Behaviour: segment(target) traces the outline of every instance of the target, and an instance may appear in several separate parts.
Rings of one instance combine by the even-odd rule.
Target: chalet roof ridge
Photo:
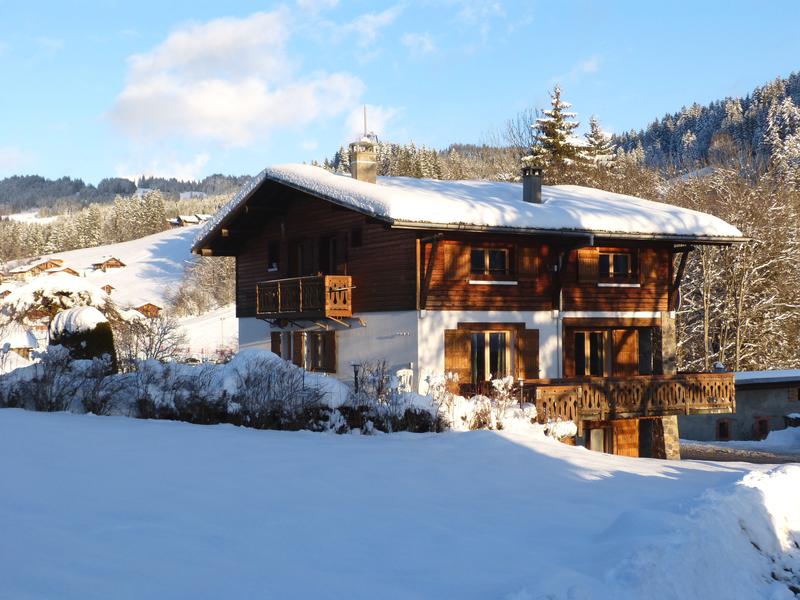
[[[229,222],[266,181],[273,181],[383,221],[396,228],[499,232],[521,234],[572,235],[636,239],[656,239],[702,243],[731,243],[746,239],[737,228],[716,217],[702,212],[622,194],[576,185],[542,186],[542,205],[523,202],[521,183],[480,180],[437,180],[406,177],[379,177],[376,184],[356,180],[345,174],[335,174],[317,166],[289,164],[267,167],[245,184],[228,204],[215,214],[196,235],[192,250],[199,253],[216,232]],[[455,222],[452,215],[460,215]]]

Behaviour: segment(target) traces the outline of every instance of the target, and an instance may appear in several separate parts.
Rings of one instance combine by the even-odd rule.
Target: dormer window
[[[471,248],[470,271],[472,275],[509,275],[509,253],[508,249],[496,248]]]

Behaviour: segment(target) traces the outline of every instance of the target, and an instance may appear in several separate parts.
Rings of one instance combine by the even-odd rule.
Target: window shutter
[[[465,280],[469,277],[470,262],[469,247],[459,244],[448,244],[443,246],[444,254],[444,279],[449,280]]]
[[[321,334],[323,343],[322,354],[323,352],[322,362],[323,371],[330,373],[335,373],[337,369],[336,348],[336,331],[328,331]]]
[[[578,281],[581,283],[590,283],[598,281],[598,249],[595,247],[589,247],[578,249]]]
[[[613,354],[613,361],[612,368],[614,376],[631,376],[639,374],[638,335],[637,329],[630,329],[617,329],[613,330],[612,342]]]
[[[517,332],[516,339],[516,347],[517,377],[524,379],[539,379],[539,330],[535,329],[525,329]]]
[[[659,261],[660,257],[657,249],[646,248],[639,251],[639,263],[640,283],[644,284],[656,282],[659,277]]]
[[[517,276],[519,280],[533,280],[537,278],[539,260],[537,247],[519,246],[517,249],[518,262],[517,271]]]
[[[445,373],[454,373],[458,375],[460,385],[471,383],[471,369],[470,358],[471,352],[470,333],[462,330],[445,330],[444,334],[445,342]]]
[[[304,332],[292,332],[293,347],[292,350],[292,362],[299,367],[305,367],[305,363],[304,358],[305,354],[304,349]]]
[[[271,333],[271,351],[281,357],[281,332],[277,331]]]
[[[563,336],[563,377],[572,377],[576,376],[575,367],[575,330],[570,328],[565,328]]]

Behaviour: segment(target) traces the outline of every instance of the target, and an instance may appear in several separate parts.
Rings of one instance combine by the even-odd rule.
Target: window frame
[[[597,268],[598,283],[633,283],[638,282],[639,265],[637,249],[619,248],[599,248],[597,259],[598,263]],[[616,274],[614,266],[616,256],[625,256],[628,264],[628,269],[626,273],[622,274]],[[602,267],[603,257],[608,257],[608,272],[607,274],[602,271]]]
[[[491,334],[505,334],[505,349],[504,351],[505,373],[498,377],[504,377],[515,374],[514,353],[512,350],[515,346],[515,332],[510,329],[489,329],[470,331],[470,380],[473,385],[480,385],[488,382],[492,380],[491,371],[491,366],[492,362],[491,357]],[[479,380],[476,368],[475,347],[475,336],[483,336],[483,367],[484,379]]]
[[[509,278],[513,275],[512,264],[511,248],[503,246],[469,246],[469,276],[473,279],[498,279]],[[492,253],[503,253],[504,266],[502,272],[493,272],[491,268],[491,257]],[[479,271],[474,270],[473,259],[473,254],[480,251],[483,255],[483,269]]]

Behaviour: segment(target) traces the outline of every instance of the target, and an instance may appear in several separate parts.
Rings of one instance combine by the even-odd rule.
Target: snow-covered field
[[[0,598],[395,598],[710,599],[794,598],[788,585],[798,585],[800,526],[800,466],[771,467],[632,459],[589,452],[519,431],[359,436],[248,430],[231,426],[194,426],[185,423],[0,409]]]

